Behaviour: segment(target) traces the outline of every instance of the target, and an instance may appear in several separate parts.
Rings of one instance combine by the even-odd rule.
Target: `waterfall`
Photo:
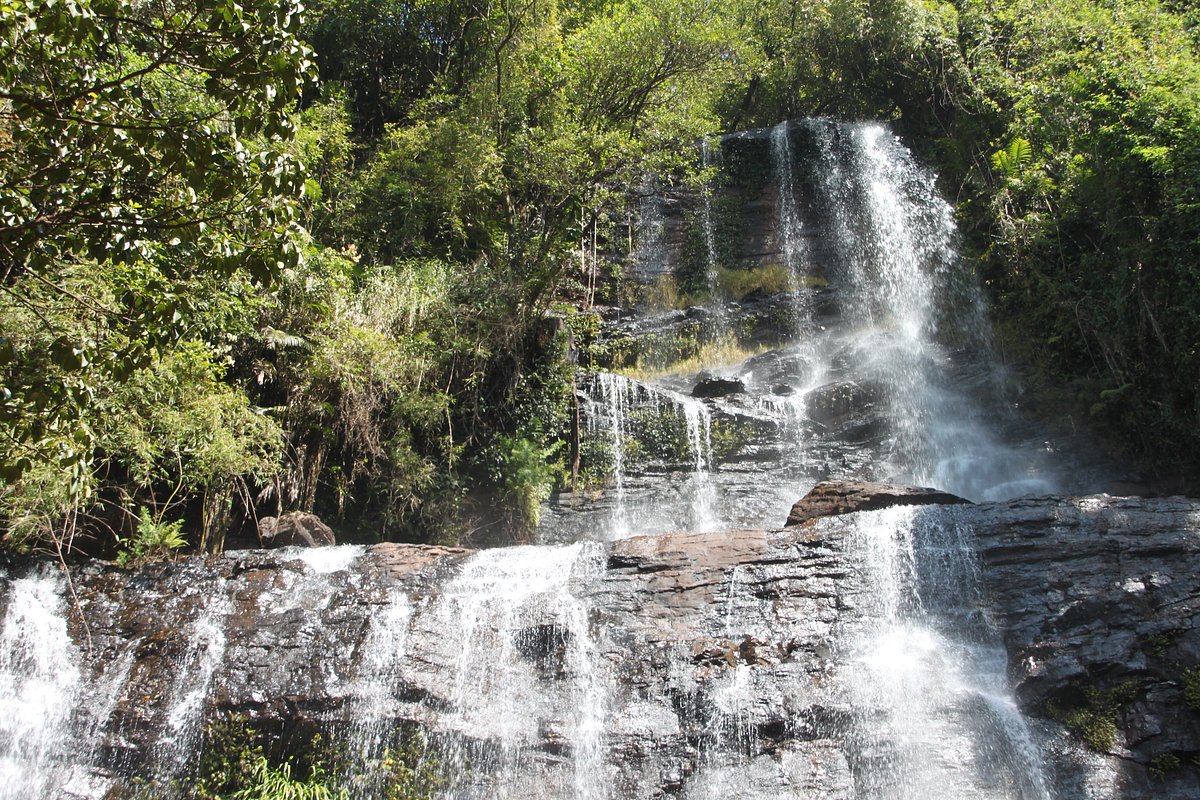
[[[840,660],[848,698],[858,717],[847,737],[858,747],[856,772],[865,795],[889,800],[922,800],[927,797],[1050,800],[1037,751],[1007,685],[1007,662],[998,632],[979,611],[985,607],[979,592],[974,559],[965,530],[956,522],[953,510],[901,507],[856,515],[847,542],[850,558],[859,564],[863,582],[857,617],[842,631]]]
[[[776,216],[777,234],[780,244],[783,263],[795,281],[799,282],[799,273],[804,267],[804,252],[801,219],[796,200],[796,188],[794,178],[794,160],[789,139],[790,126],[788,122],[781,122],[771,130],[771,154],[777,194]]]
[[[643,796],[711,800],[760,796],[885,800],[1052,800],[1037,743],[1010,689],[1001,632],[988,612],[965,510],[912,507],[866,512],[779,531],[792,501],[827,477],[884,479],[930,485],[978,500],[1057,487],[1052,461],[1005,438],[994,423],[1000,403],[987,395],[988,349],[978,290],[958,259],[952,209],[937,193],[934,178],[885,126],[813,120],[701,144],[702,164],[751,175],[745,198],[724,174],[703,192],[678,202],[642,186],[631,272],[654,281],[669,270],[684,222],[702,223],[709,290],[727,309],[720,323],[750,349],[736,363],[687,366],[641,379],[600,371],[581,381],[581,486],[543,517],[567,522],[538,531],[544,544],[477,551],[384,544],[244,553],[122,570],[102,565],[87,569],[94,593],[78,612],[104,630],[91,657],[84,656],[57,572],[0,581],[0,800],[104,797],[104,791],[67,792],[93,778],[110,779],[119,800],[141,791],[177,798],[194,772],[207,725],[224,713],[286,717],[298,739],[319,729],[344,748],[345,786],[355,800],[377,800],[387,792],[385,761],[419,736],[422,763],[441,778],[440,800],[621,800]],[[615,335],[692,336],[712,308],[624,315]],[[789,282],[739,299],[718,298],[717,270],[780,274]],[[723,238],[749,217],[769,221],[732,250]],[[716,219],[738,205],[739,221]]]
[[[711,437],[712,421],[711,413],[702,402],[689,398],[681,398],[680,408],[683,412],[686,424],[688,444],[694,457],[694,465],[692,479],[692,490],[693,496],[691,530],[702,531],[714,530],[719,522],[714,515],[714,487],[710,477],[710,471],[712,464],[712,441]]]
[[[168,779],[179,777],[192,765],[203,731],[205,704],[209,698],[214,678],[223,661],[226,647],[225,619],[231,610],[225,598],[218,598],[209,604],[188,631],[187,649],[182,659],[176,666],[176,673],[168,703],[165,727],[157,742],[158,779]]]
[[[690,472],[685,493],[687,521],[662,522],[662,517],[655,517],[652,522],[676,528],[689,527],[696,530],[710,530],[719,524],[713,507],[715,487],[713,483],[712,414],[703,402],[664,388],[640,382],[613,373],[599,372],[591,383],[584,409],[586,430],[593,439],[602,443],[607,456],[612,497],[611,511],[602,531],[593,538],[616,539],[647,531],[646,520],[639,506],[636,515],[630,508],[627,450],[636,449],[645,453],[646,447],[638,438],[641,428],[651,428],[642,438],[662,437],[663,432],[652,429],[665,425],[669,427],[678,426],[688,459],[684,465]],[[658,454],[669,459],[674,454]]]
[[[824,342],[826,360],[835,353],[849,364],[854,379],[883,389],[892,436],[890,448],[881,455],[894,480],[937,487],[974,499],[998,499],[1025,492],[1054,490],[1054,479],[1030,453],[1022,454],[1000,442],[988,422],[987,398],[969,397],[956,387],[953,347],[962,342],[977,360],[987,362],[985,322],[980,315],[960,311],[979,307],[978,288],[959,267],[952,207],[937,194],[934,176],[917,164],[909,151],[883,126],[876,124],[838,125],[820,120],[808,123],[820,152],[815,174],[838,262],[836,277],[841,284],[841,325]]]
[[[383,796],[382,776],[378,774],[377,765],[385,756],[391,742],[395,719],[400,716],[394,699],[401,689],[401,668],[409,656],[408,647],[409,628],[414,612],[412,602],[403,590],[393,587],[387,594],[385,605],[371,620],[369,630],[359,651],[357,678],[351,686],[352,722],[347,739],[347,751],[358,767],[358,784],[355,789],[368,796]]]
[[[604,739],[609,679],[592,633],[591,607],[573,591],[573,584],[600,569],[599,550],[581,543],[567,547],[518,547],[479,552],[471,558],[420,622],[452,638],[458,650],[450,680],[449,713],[444,720],[446,745],[440,750],[451,784],[449,798],[527,798],[535,786],[538,796],[600,800],[607,797],[607,763]],[[537,748],[544,736],[562,744],[566,761],[545,759]]]
[[[56,790],[65,779],[65,763],[74,743],[70,725],[78,683],[80,655],[70,638],[61,595],[61,578],[56,574],[39,574],[8,581],[7,606],[0,635],[0,799],[23,800],[57,797]]]
[[[587,415],[587,423],[593,435],[605,419],[607,423],[607,443],[610,449],[611,461],[611,480],[615,497],[609,527],[613,538],[621,538],[630,534],[626,508],[625,473],[625,455],[629,424],[628,411],[631,404],[636,398],[636,384],[612,373],[597,373],[595,383],[599,395],[590,406],[591,411]]]

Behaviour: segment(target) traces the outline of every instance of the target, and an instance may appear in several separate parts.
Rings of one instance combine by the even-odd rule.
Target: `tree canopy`
[[[605,293],[581,256],[584,242],[609,238],[641,186],[702,178],[698,144],[706,135],[807,115],[889,118],[940,168],[978,267],[1011,324],[1004,344],[1062,379],[1066,395],[1133,452],[1196,471],[1200,286],[1200,65],[1195,4],[1152,0],[734,0],[323,0],[304,13],[296,1],[10,0],[0,6],[0,289],[0,511],[9,544],[70,544],[74,534],[106,554],[186,519],[191,543],[219,550],[226,531],[252,528],[257,514],[316,509],[360,536],[454,541],[463,529],[534,524],[538,500],[569,471],[564,441],[575,391],[565,338],[547,309]]]

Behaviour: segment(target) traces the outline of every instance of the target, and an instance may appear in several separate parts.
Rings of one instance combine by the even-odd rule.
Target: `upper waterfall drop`
[[[826,268],[841,287],[841,320],[821,352],[845,360],[845,372],[856,382],[880,388],[891,439],[878,455],[894,481],[932,486],[976,500],[1001,499],[1030,491],[1053,492],[1060,481],[1041,452],[1025,452],[1002,441],[991,421],[1002,408],[989,377],[995,370],[979,287],[960,262],[952,207],[937,193],[935,179],[882,124],[844,124],[810,121],[805,125],[816,133],[818,204],[833,230],[834,263]],[[962,377],[968,370],[982,376],[979,387],[962,387]]]
[[[637,379],[601,374],[585,383],[584,414],[592,431],[609,427],[611,479],[607,489],[563,497],[549,505],[540,534],[544,542],[611,538],[678,528],[778,525],[790,503],[822,479],[869,479],[936,487],[976,501],[1095,488],[1085,471],[1072,468],[1051,440],[1031,435],[1011,404],[993,349],[981,289],[959,252],[953,209],[939,194],[935,177],[885,125],[813,119],[787,122],[701,144],[698,159],[721,173],[699,192],[661,190],[659,200],[642,197],[634,285],[644,285],[659,300],[664,282],[681,269],[712,269],[714,252],[723,252],[722,282],[753,287],[732,299],[709,282],[710,295],[683,309],[625,309],[609,335],[635,356]],[[646,396],[695,394],[713,430],[709,459],[690,468],[695,480],[680,480],[681,460],[661,459],[647,467],[647,454],[664,447],[664,432],[644,424],[648,414],[628,402],[634,385]],[[596,462],[597,449],[584,450],[584,469]]]

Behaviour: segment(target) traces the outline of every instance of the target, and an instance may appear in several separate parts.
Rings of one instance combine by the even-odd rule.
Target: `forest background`
[[[1200,4],[1187,0],[323,0],[304,10],[295,0],[1,0],[0,15],[0,511],[5,546],[135,557],[186,545],[218,552],[229,532],[252,537],[256,518],[286,510],[316,511],[349,539],[456,543],[498,529],[519,537],[537,522],[538,503],[570,479],[569,440],[575,391],[570,351],[595,327],[587,302],[618,302],[613,264],[596,294],[577,254],[581,241],[606,235],[644,181],[702,185],[698,143],[706,136],[807,116],[888,120],[934,169],[957,208],[966,260],[989,291],[1005,356],[1020,365],[1044,413],[1073,414],[1163,485],[1195,490],[1200,462]]]

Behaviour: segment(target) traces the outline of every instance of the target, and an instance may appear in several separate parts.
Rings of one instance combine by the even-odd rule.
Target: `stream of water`
[[[608,488],[596,498],[562,497],[550,505],[540,535],[543,542],[612,539],[670,529],[778,525],[792,502],[823,478],[859,478],[935,487],[974,500],[999,500],[1022,495],[1094,490],[1082,472],[1068,467],[1053,445],[1030,436],[1005,395],[1003,372],[991,356],[990,335],[978,286],[958,259],[952,209],[936,192],[935,179],[883,125],[811,121],[780,124],[766,134],[772,179],[775,257],[790,277],[792,313],[785,342],[736,361],[705,365],[701,374],[670,370],[640,381],[599,373],[591,385],[586,411],[592,431],[607,429]],[[637,421],[666,396],[699,404],[709,422],[724,433],[722,452],[696,464],[691,479],[649,457],[656,442],[639,433]],[[661,205],[645,201],[641,252],[667,260]],[[740,382],[743,392],[696,401],[687,396],[706,374]],[[712,198],[705,192],[701,214],[707,242],[712,236]]]

